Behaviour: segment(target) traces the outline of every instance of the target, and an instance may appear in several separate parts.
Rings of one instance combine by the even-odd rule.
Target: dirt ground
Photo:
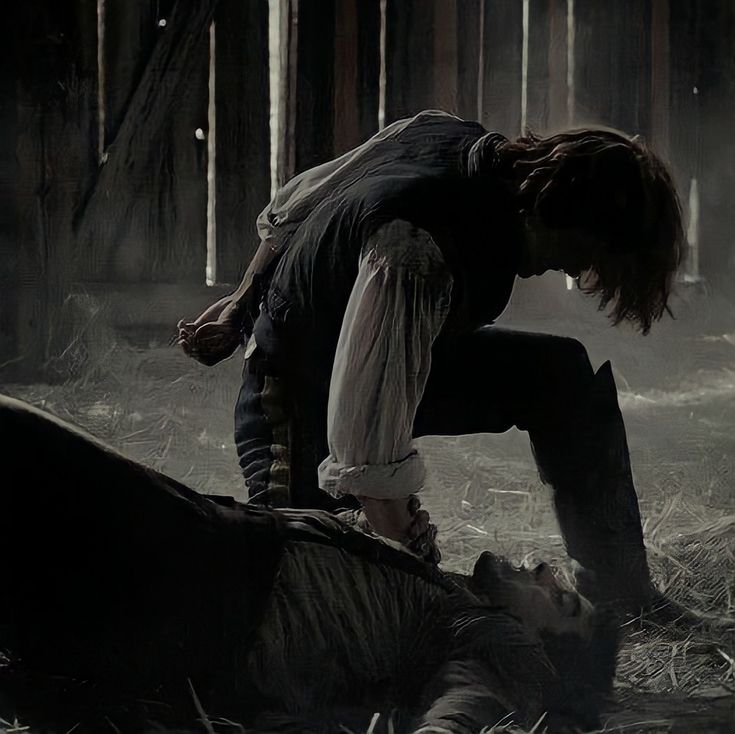
[[[503,318],[503,326],[575,335],[585,343],[595,366],[611,358],[626,424],[652,568],[659,587],[675,599],[705,615],[712,623],[695,629],[661,629],[632,622],[621,654],[614,702],[607,717],[604,731],[647,732],[735,732],[735,443],[735,295],[712,294],[700,287],[686,289],[673,305],[678,320],[662,322],[646,339],[623,327],[614,330],[580,294],[558,294],[564,301],[560,308],[537,305],[520,292]],[[201,491],[245,498],[232,443],[232,409],[239,385],[240,356],[210,370],[193,363],[166,342],[170,335],[142,328],[122,334],[90,320],[63,357],[77,376],[61,384],[4,384],[1,389],[83,427],[127,455],[159,469]],[[502,435],[423,439],[419,442],[432,474],[422,501],[439,527],[445,568],[467,571],[480,551],[489,548],[518,562],[538,559],[566,561],[548,492],[537,478],[526,435],[514,430]]]

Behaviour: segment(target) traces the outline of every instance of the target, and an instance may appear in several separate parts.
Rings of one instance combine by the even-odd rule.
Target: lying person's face
[[[556,634],[571,633],[584,637],[590,634],[594,609],[590,602],[582,596],[561,583],[549,565],[542,563],[532,569],[515,567],[506,561],[485,551],[477,561],[472,576],[472,591],[490,604],[504,608],[534,631],[548,631]]]

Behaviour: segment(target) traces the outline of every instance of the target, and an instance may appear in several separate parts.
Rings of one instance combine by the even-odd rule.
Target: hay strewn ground
[[[711,619],[714,625],[690,630],[651,628],[632,623],[619,663],[616,705],[610,714],[605,731],[646,732],[735,732],[735,624],[723,627],[721,621],[735,617],[735,310],[723,300],[717,310],[707,300],[705,310],[684,303],[684,320],[666,324],[648,339],[607,330],[603,317],[592,313],[587,320],[549,325],[538,319],[520,326],[582,336],[595,364],[612,357],[626,421],[652,567],[658,586],[677,600]],[[209,370],[187,360],[159,334],[144,343],[126,341],[96,323],[93,339],[72,345],[65,359],[77,362],[84,374],[62,385],[4,385],[2,390],[82,426],[123,452],[203,491],[244,497],[231,442],[231,413],[239,381],[239,359]],[[480,552],[488,547],[515,560],[566,560],[547,491],[537,478],[525,435],[512,431],[504,435],[422,439],[420,443],[433,474],[423,500],[439,527],[445,567],[466,571]]]

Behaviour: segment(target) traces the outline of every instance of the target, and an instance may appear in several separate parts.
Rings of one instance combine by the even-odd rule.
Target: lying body
[[[239,720],[263,732],[266,718],[292,723],[293,730],[337,731],[340,723],[363,727],[375,711],[392,712],[399,732],[430,724],[456,731],[476,731],[507,716],[529,725],[546,711],[551,727],[595,725],[600,696],[610,688],[617,638],[573,592],[563,591],[544,568],[522,573],[484,553],[471,576],[450,575],[352,529],[325,513],[268,510],[207,498],[154,471],[130,461],[70,427],[20,402],[0,397],[0,436],[7,480],[0,491],[0,650],[6,650],[9,663],[0,669],[0,716],[18,716],[58,724],[83,722],[75,731],[98,731],[105,718],[126,732],[143,728],[143,720],[195,721],[191,687],[209,714]]]

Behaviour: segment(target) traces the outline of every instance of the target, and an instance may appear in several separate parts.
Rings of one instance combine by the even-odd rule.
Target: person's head
[[[471,579],[470,588],[479,598],[504,609],[522,621],[526,627],[537,632],[546,631],[558,634],[569,633],[585,637],[590,633],[594,609],[588,600],[560,581],[549,564],[541,563],[532,569],[514,566],[504,559],[486,551],[480,555],[475,565]]]
[[[598,716],[602,702],[612,687],[620,639],[620,630],[616,613],[607,607],[596,608],[557,577],[550,566],[541,564],[532,569],[518,568],[487,551],[479,555],[466,587],[486,610],[484,619],[480,608],[472,608],[458,618],[455,625],[457,640],[478,659],[490,663],[491,667],[509,687],[512,702],[514,692],[527,701],[538,685],[541,693],[541,709],[549,713],[546,722],[552,730],[599,728]],[[519,622],[525,634],[521,636],[504,618]],[[534,654],[531,649],[534,639],[538,646]]]
[[[492,167],[513,186],[524,231],[524,249],[518,275],[529,276],[551,269],[563,270],[578,280],[581,289],[598,297],[601,310],[609,306],[613,322],[633,321],[645,334],[666,310],[674,276],[682,258],[684,238],[679,201],[670,175],[661,160],[642,142],[610,129],[579,129],[544,137],[527,135],[514,141],[501,141],[496,134],[489,134],[476,143],[475,160]],[[483,153],[483,144],[490,150]]]

